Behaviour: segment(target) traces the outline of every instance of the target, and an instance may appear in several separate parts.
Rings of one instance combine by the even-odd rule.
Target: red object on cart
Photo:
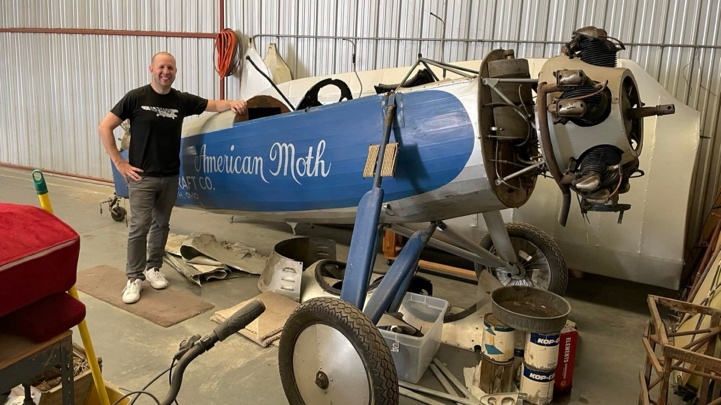
[[[65,293],[75,284],[80,246],[80,237],[72,228],[53,215],[37,207],[17,204],[0,203],[0,331],[23,336],[36,341],[43,341],[62,332],[79,323],[85,317],[85,306]]]
[[[578,334],[575,323],[568,320],[560,335],[559,344],[558,362],[555,375],[554,384],[554,392],[559,393],[570,390],[572,386],[573,377]]]

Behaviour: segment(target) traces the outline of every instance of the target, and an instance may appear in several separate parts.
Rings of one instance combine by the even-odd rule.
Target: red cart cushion
[[[84,304],[65,293],[57,293],[39,300],[0,318],[0,332],[21,336],[38,343],[46,341],[78,324],[85,318],[86,310]]]
[[[51,295],[69,290],[75,284],[80,244],[79,235],[69,226],[53,215],[37,207],[4,203],[0,203],[0,317]]]

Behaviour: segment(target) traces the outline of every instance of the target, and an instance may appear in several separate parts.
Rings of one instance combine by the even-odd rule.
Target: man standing
[[[205,111],[216,112],[232,110],[236,113],[243,113],[247,107],[245,100],[209,100],[171,88],[176,76],[176,59],[168,52],[159,52],[152,57],[149,69],[152,79],[150,84],[130,91],[113,107],[100,124],[98,130],[105,148],[117,170],[128,182],[131,215],[128,239],[126,273],[128,280],[122,292],[123,303],[132,304],[139,300],[143,280],[147,279],[153,288],[162,289],[168,287],[168,282],[160,271],[168,235],[170,216],[177,197],[182,123],[185,117],[200,114]],[[129,162],[124,161],[118,152],[112,131],[126,119],[130,119],[130,133]]]

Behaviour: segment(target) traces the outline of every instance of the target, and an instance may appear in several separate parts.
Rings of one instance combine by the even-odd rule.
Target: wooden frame
[[[678,371],[691,374],[701,377],[701,385],[698,392],[699,404],[721,405],[721,359],[713,357],[716,347],[717,338],[721,330],[721,311],[709,307],[652,295],[647,298],[651,319],[646,324],[642,341],[646,354],[645,370],[639,374],[641,389],[638,405],[667,405],[671,372]],[[670,329],[660,316],[659,305],[680,314],[710,316],[710,324],[708,328],[682,332]],[[674,337],[693,335],[691,342],[682,347],[676,347]],[[657,401],[651,398],[651,390],[660,384]],[[718,381],[713,392],[709,392],[711,381]]]
[[[419,260],[418,267],[428,273],[465,281],[474,282],[478,281],[475,271],[426,260]],[[382,241],[382,251],[386,259],[391,260],[395,260],[403,246],[404,242],[403,236],[385,228]]]

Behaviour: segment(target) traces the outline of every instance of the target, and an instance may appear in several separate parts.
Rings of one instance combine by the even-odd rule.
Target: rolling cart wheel
[[[121,222],[125,220],[127,214],[127,210],[124,207],[116,206],[110,209],[110,213],[111,217],[114,221]]]
[[[349,404],[399,404],[399,394],[397,374],[389,348],[379,331],[371,321],[356,307],[337,298],[323,297],[309,300],[302,304],[293,312],[284,326],[279,345],[279,367],[282,384],[287,398],[292,405]]]

